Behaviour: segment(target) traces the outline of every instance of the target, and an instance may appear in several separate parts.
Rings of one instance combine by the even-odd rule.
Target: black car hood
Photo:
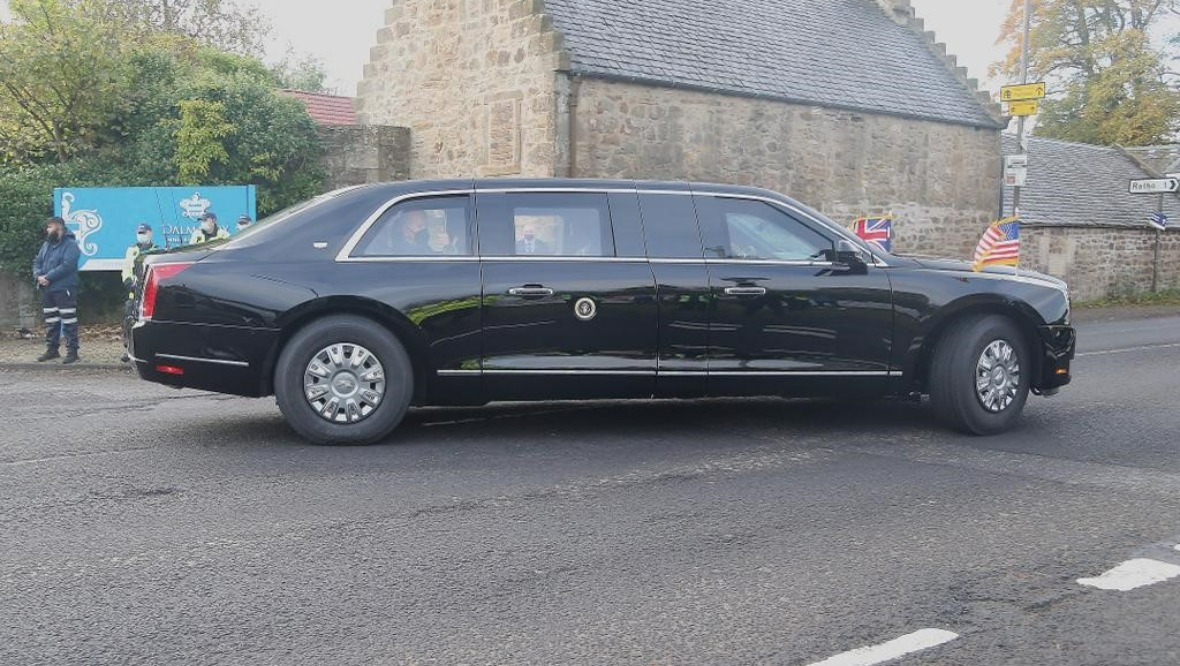
[[[1067,289],[1066,283],[1060,279],[1038,272],[1029,270],[1003,266],[984,267],[981,272],[993,275],[1016,277],[1023,279],[1037,281],[1056,288]],[[968,261],[955,259],[921,256],[905,256],[920,267],[927,269],[973,273],[972,263]]]

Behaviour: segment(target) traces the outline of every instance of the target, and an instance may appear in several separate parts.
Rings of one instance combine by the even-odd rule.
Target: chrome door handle
[[[764,287],[727,287],[724,291],[726,295],[739,296],[756,296],[765,295],[768,290]]]
[[[512,296],[529,297],[538,297],[551,296],[554,294],[554,290],[550,288],[540,287],[517,287],[508,289],[508,294]]]

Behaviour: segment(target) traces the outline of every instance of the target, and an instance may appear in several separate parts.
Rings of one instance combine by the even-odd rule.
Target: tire
[[[972,316],[952,325],[937,343],[931,362],[928,386],[932,407],[937,418],[946,425],[967,434],[986,435],[1001,433],[1011,428],[1020,417],[1028,395],[1033,365],[1026,341],[1012,320],[999,315]],[[989,379],[983,388],[979,388],[980,373],[987,373]],[[986,369],[989,362],[994,369],[989,374]],[[1012,373],[1012,360],[1018,372]],[[1016,381],[1012,381],[1012,374],[1017,375]]]
[[[388,436],[404,418],[413,394],[413,369],[407,352],[395,336],[377,322],[358,316],[331,316],[314,321],[296,333],[282,351],[276,367],[275,390],[277,404],[290,427],[310,442],[322,445],[353,445],[374,443]]]

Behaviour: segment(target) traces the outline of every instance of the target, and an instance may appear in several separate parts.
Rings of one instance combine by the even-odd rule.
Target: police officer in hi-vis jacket
[[[142,254],[159,249],[153,241],[153,229],[148,223],[140,223],[136,231],[136,243],[130,246],[125,253],[122,275],[123,285],[128,294],[124,309],[123,328],[123,344],[127,348],[131,328],[137,316],[136,311],[135,292],[139,279],[139,273],[137,269],[137,261]],[[121,360],[126,363],[130,361],[129,355],[124,353]]]

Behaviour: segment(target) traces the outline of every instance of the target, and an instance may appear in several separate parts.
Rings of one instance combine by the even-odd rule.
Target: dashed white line
[[[815,662],[809,666],[870,666],[893,660],[909,654],[937,646],[958,638],[958,634],[943,629],[925,628],[879,645],[862,647],[833,656],[820,662]]]
[[[1076,354],[1076,357],[1083,357],[1126,353],[1159,349],[1173,348],[1180,347],[1180,343],[1149,345],[1128,348],[1090,352],[1080,353]]]
[[[1127,591],[1141,587],[1165,581],[1180,575],[1180,565],[1173,564],[1145,558],[1139,558],[1126,561],[1097,577],[1077,579],[1077,583],[1105,590]]]

